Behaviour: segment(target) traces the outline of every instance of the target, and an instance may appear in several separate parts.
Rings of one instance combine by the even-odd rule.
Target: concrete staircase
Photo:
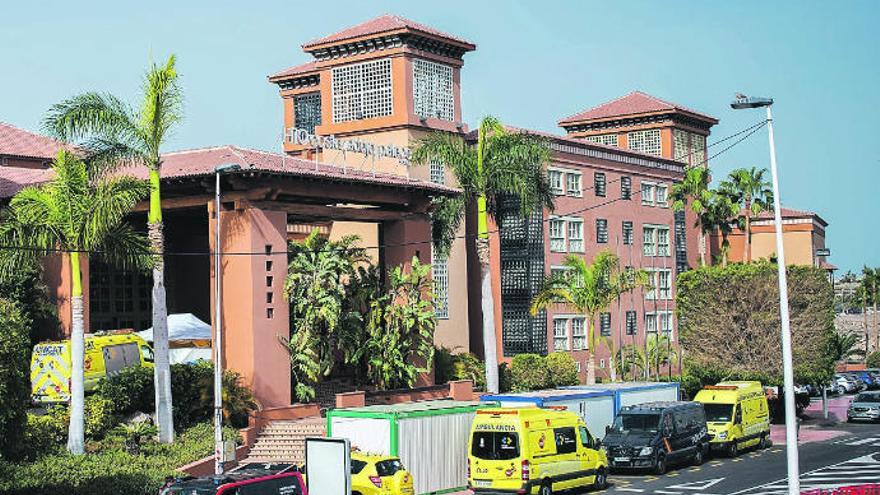
[[[305,461],[305,438],[310,437],[323,437],[326,433],[326,419],[319,417],[311,417],[297,420],[279,420],[268,423],[262,430],[244,462],[275,462],[294,463],[301,466]]]

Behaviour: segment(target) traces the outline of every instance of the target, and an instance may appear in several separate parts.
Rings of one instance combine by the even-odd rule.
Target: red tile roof
[[[51,138],[15,127],[4,122],[0,122],[0,155],[52,160],[60,149],[65,149],[72,150],[73,148]]]
[[[359,37],[400,30],[419,32],[448,40],[469,46],[472,51],[476,47],[473,43],[453,36],[430,27],[395,15],[386,14],[342,30],[338,32],[303,44],[302,48],[307,51],[311,48],[321,45],[343,41]]]
[[[790,219],[802,218],[804,219],[815,218],[822,224],[827,226],[827,223],[816,213],[811,211],[788,208],[783,206],[781,209],[781,215],[783,219]],[[759,220],[774,220],[774,213],[771,209],[770,211],[764,211],[758,214],[755,218]]]
[[[271,80],[293,76],[314,71],[317,69],[317,61],[311,61],[306,63],[291,67],[278,72],[269,76],[270,81]]]
[[[558,122],[559,126],[585,121],[638,114],[657,112],[675,111],[686,112],[716,123],[717,119],[708,115],[655,97],[639,91],[635,91],[629,94],[563,119]]]
[[[243,170],[303,177],[310,177],[340,182],[363,183],[422,190],[429,193],[454,194],[460,192],[456,188],[401,176],[354,169],[344,169],[338,166],[291,157],[280,154],[228,145],[172,152],[163,154],[162,174],[163,180],[196,177],[211,176],[215,167],[222,164],[237,163],[241,165]],[[13,167],[0,167],[0,197],[10,197],[24,187],[44,182],[54,175],[52,171],[47,169],[38,170]],[[121,168],[118,173],[148,179],[147,170],[143,167]]]

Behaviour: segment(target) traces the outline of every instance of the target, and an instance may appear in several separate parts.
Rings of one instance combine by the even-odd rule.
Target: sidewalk
[[[822,400],[812,401],[809,407],[805,410],[800,429],[798,444],[825,441],[846,434],[845,431],[833,429],[834,424],[846,421],[846,410],[851,400],[849,396],[828,398],[828,407],[829,417],[825,421],[822,411]],[[786,437],[784,424],[771,425],[771,439],[774,444],[784,444]]]

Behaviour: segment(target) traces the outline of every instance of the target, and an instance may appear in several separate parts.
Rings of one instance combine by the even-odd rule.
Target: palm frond
[[[143,90],[144,98],[140,113],[140,121],[138,126],[145,139],[150,155],[150,159],[158,162],[160,149],[170,129],[182,120],[183,112],[183,98],[175,65],[176,57],[171,54],[164,65],[151,64],[144,77]],[[156,167],[159,163],[148,163],[148,167]]]
[[[431,211],[432,243],[435,253],[441,257],[447,257],[452,244],[464,218],[465,212],[465,202],[463,197],[459,196],[457,197],[437,197],[432,200],[433,211]]]

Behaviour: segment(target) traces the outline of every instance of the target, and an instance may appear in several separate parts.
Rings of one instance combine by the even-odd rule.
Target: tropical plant
[[[31,345],[57,336],[60,325],[58,318],[56,304],[50,299],[49,290],[43,278],[44,269],[38,262],[33,264],[20,266],[15,272],[11,273],[9,279],[0,281],[0,293],[4,299],[16,305],[29,330]]]
[[[696,214],[696,226],[699,230],[699,243],[698,247],[701,266],[706,266],[706,235],[711,232],[712,226],[704,223],[707,206],[710,200],[709,184],[711,180],[710,170],[706,167],[699,166],[686,169],[683,181],[672,185],[670,193],[673,211],[684,211],[688,206],[692,212]]]
[[[343,349],[350,349],[351,341],[344,335],[352,325],[359,326],[358,315],[351,311],[346,301],[349,294],[347,283],[356,273],[357,264],[367,261],[366,252],[357,246],[358,236],[348,236],[338,241],[332,241],[323,236],[315,229],[303,241],[290,243],[290,260],[284,287],[284,293],[290,304],[291,336],[282,338],[290,353],[292,374],[295,382],[294,392],[300,401],[308,401],[314,398],[314,385],[323,377],[329,375],[336,360],[336,353]]]
[[[547,367],[547,363],[543,356],[530,353],[522,353],[514,356],[511,362],[511,387],[513,391],[518,392],[543,389],[549,386],[550,380],[549,371]]]
[[[431,370],[434,351],[433,342],[436,319],[433,308],[433,298],[430,275],[431,265],[420,263],[417,257],[413,257],[408,270],[400,266],[389,271],[387,292],[371,301],[369,312],[365,316],[367,340],[353,355],[354,361],[366,359],[368,377],[376,387],[382,390],[412,386],[420,374]]]
[[[773,204],[773,195],[771,182],[765,177],[767,170],[753,167],[749,169],[741,168],[733,170],[729,175],[727,180],[721,183],[721,189],[730,192],[735,202],[741,209],[738,215],[740,226],[745,235],[744,256],[744,262],[751,262],[751,219],[764,211],[772,210]]]
[[[880,327],[878,327],[878,300],[880,300],[880,273],[880,267],[872,268],[864,266],[862,272],[862,277],[857,291],[862,303],[862,310],[865,328],[871,340],[870,345],[871,349],[876,349],[880,344]],[[873,303],[873,321],[872,330],[868,324],[867,307]]]
[[[643,270],[620,270],[618,257],[606,249],[598,253],[589,265],[584,258],[574,255],[569,255],[562,264],[566,269],[551,275],[545,279],[541,288],[532,301],[530,310],[532,315],[553,305],[562,304],[587,317],[588,327],[587,337],[588,341],[587,384],[595,384],[595,357],[598,341],[603,338],[595,332],[595,321],[599,313],[605,310],[617,297],[638,287],[648,286],[648,274]],[[613,343],[606,343],[612,352],[611,357],[614,358]],[[616,369],[612,362],[611,369]]]
[[[145,421],[122,424],[119,428],[125,437],[125,450],[128,454],[135,455],[139,455],[141,451],[141,446],[144,440],[157,434],[158,430],[154,425]]]
[[[441,200],[435,209],[433,229],[434,247],[440,252],[446,252],[460,226],[467,204],[475,205],[478,216],[477,249],[480,265],[482,316],[482,328],[488,392],[497,393],[499,389],[494,307],[494,298],[491,286],[489,239],[489,217],[497,218],[500,203],[504,197],[514,197],[519,203],[521,216],[527,217],[539,208],[553,209],[553,197],[545,169],[550,157],[550,151],[545,140],[535,135],[522,132],[509,132],[498,119],[487,115],[482,121],[477,132],[475,146],[460,136],[444,132],[431,133],[417,143],[413,151],[413,162],[421,164],[437,161],[449,167],[463,193],[463,201],[459,199]]]
[[[44,126],[51,135],[68,142],[77,142],[88,154],[88,161],[94,173],[99,174],[124,166],[143,167],[148,170],[150,205],[147,218],[150,243],[153,255],[152,270],[153,279],[152,310],[155,361],[156,411],[160,442],[169,443],[173,441],[174,435],[168,335],[166,294],[164,278],[164,241],[160,187],[162,161],[161,150],[172,129],[182,120],[182,95],[175,66],[175,56],[171,55],[164,65],[151,64],[145,75],[141,105],[137,112],[123,101],[109,94],[89,92],[75,96],[53,106],[44,121]]]
[[[615,361],[617,368],[617,373],[622,376],[629,376],[633,379],[646,376],[649,368],[649,363],[643,347],[633,343],[622,346],[618,351]]]
[[[659,379],[661,372],[661,366],[666,366],[671,367],[672,363],[677,357],[678,353],[668,334],[662,334],[655,333],[647,335],[647,348],[645,360],[649,370],[652,366],[655,372],[654,379]]]
[[[68,448],[74,455],[84,452],[84,332],[82,280],[80,259],[81,253],[98,252],[103,259],[124,267],[146,267],[152,261],[144,255],[150,251],[147,239],[133,230],[124,219],[150,190],[144,182],[125,176],[93,180],[89,177],[85,163],[66,151],[60,151],[51,167],[55,177],[41,186],[25,188],[13,197],[0,222],[0,244],[7,246],[22,246],[17,250],[5,250],[0,257],[0,278],[7,278],[20,267],[59,250],[68,254],[70,263],[72,321],[70,338],[71,344],[71,397]]]
[[[544,358],[548,373],[548,387],[574,386],[579,384],[579,371],[576,362],[569,352],[554,352],[549,354]]]
[[[853,358],[865,358],[865,350],[859,346],[859,339],[857,335],[852,333],[848,333],[834,332],[829,341],[829,353],[835,362],[847,361]]]
[[[721,252],[720,254],[722,266],[727,266],[729,255],[729,236],[732,231],[732,224],[735,220],[739,212],[739,208],[729,193],[723,190],[710,190],[706,196],[703,213],[700,216],[700,223],[710,231],[717,231],[721,237]]]

